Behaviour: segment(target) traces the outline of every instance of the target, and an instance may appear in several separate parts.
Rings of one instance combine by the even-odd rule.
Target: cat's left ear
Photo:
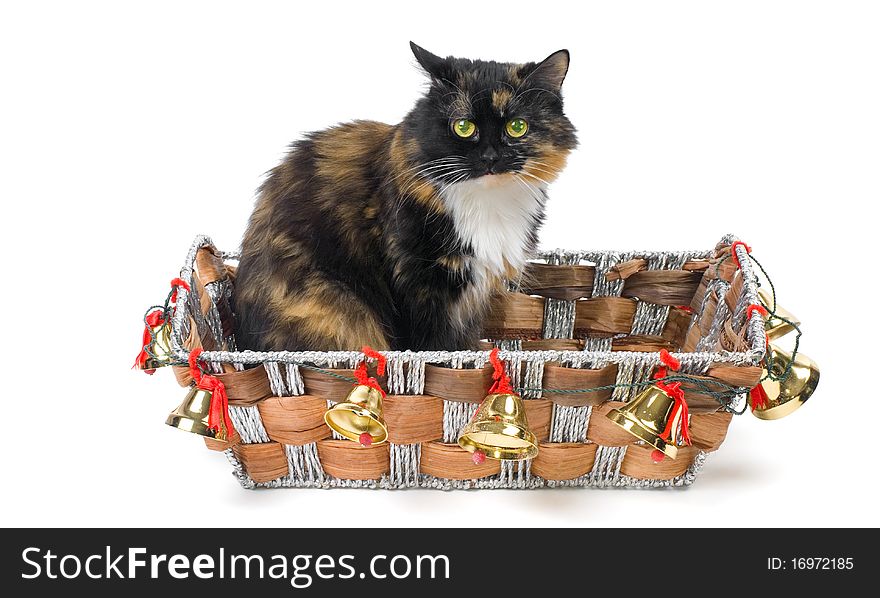
[[[447,77],[448,60],[439,57],[410,41],[410,47],[417,61],[427,74],[433,78],[439,80]]]
[[[554,91],[559,91],[569,68],[570,56],[567,49],[562,49],[552,54],[538,64],[527,66],[525,75],[531,85],[546,87]]]

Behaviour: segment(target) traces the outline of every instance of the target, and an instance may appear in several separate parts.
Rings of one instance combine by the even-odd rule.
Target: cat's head
[[[557,51],[542,61],[521,64],[439,57],[411,42],[411,48],[419,64],[430,78],[430,87],[403,122],[402,130],[417,172],[440,185],[496,175],[517,176],[533,185],[543,185],[555,179],[565,164],[567,155],[576,145],[575,128],[564,114],[561,87],[569,66],[568,50]]]

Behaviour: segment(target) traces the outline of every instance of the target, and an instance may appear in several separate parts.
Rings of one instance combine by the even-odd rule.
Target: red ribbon
[[[156,369],[142,369],[150,355],[148,349],[153,339],[153,329],[165,323],[163,310],[157,309],[148,314],[145,319],[145,327],[142,338],[142,347],[132,367],[141,369],[147,374],[151,375],[155,373]]]
[[[227,438],[231,438],[235,431],[229,415],[228,398],[224,384],[216,377],[202,372],[198,365],[198,361],[202,352],[202,348],[196,348],[190,353],[189,362],[191,376],[199,389],[209,391],[211,395],[211,402],[209,412],[208,427],[216,433],[221,430],[221,424],[226,427]]]
[[[506,373],[504,364],[499,357],[499,348],[494,348],[490,353],[489,360],[493,367],[493,378],[494,382],[488,391],[488,394],[515,394],[512,387],[509,375]]]
[[[768,310],[762,305],[758,304],[750,304],[746,309],[747,320],[750,320],[753,312],[758,312],[762,317],[766,318],[769,314]]]
[[[687,446],[692,444],[689,433],[689,416],[688,407],[680,382],[667,383],[662,381],[668,374],[668,369],[675,371],[679,370],[681,366],[680,361],[672,356],[667,350],[661,348],[660,355],[661,362],[665,365],[658,368],[654,375],[655,385],[674,400],[674,405],[667,419],[665,428],[659,436],[667,442],[675,442],[674,435],[674,423],[680,414],[682,440]]]
[[[769,404],[769,398],[766,392],[762,386],[758,384],[750,390],[750,398],[751,410],[754,411],[757,409],[765,409]]]
[[[742,241],[736,241],[731,245],[730,252],[731,250],[731,255],[737,267],[741,269],[741,265],[736,251],[737,246],[743,246],[747,253],[751,253],[751,247]]]
[[[175,278],[171,280],[172,293],[170,299],[170,303],[176,303],[177,297],[178,287],[185,289],[188,293],[191,290],[189,284],[181,278]]]
[[[385,374],[387,361],[384,355],[368,346],[361,348],[365,358],[354,371],[354,375],[359,385],[365,385],[370,387],[379,391],[384,399],[386,394],[376,378],[369,376],[367,369],[367,359],[377,359],[377,375],[381,376]]]

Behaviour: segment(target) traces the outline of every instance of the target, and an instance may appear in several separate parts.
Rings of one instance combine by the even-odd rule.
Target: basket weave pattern
[[[323,412],[350,392],[352,383],[297,365],[308,364],[350,377],[363,356],[358,352],[267,352],[235,351],[229,298],[234,289],[235,255],[219,252],[207,237],[196,238],[181,273],[193,292],[181,291],[172,323],[172,343],[179,358],[199,346],[206,365],[226,386],[236,436],[227,442],[206,439],[207,448],[225,453],[243,487],[526,488],[565,486],[678,486],[691,484],[707,453],[721,446],[732,417],[716,400],[685,384],[693,446],[680,448],[678,458],[653,463],[650,449],[603,416],[636,395],[638,388],[622,387],[595,392],[551,393],[540,389],[583,389],[648,380],[659,359],[659,349],[673,350],[682,363],[682,372],[746,388],[758,383],[766,338],[759,313],[747,320],[746,306],[756,302],[756,280],[742,246],[735,247],[742,268],[730,256],[734,237],[728,235],[710,252],[544,252],[531,264],[520,281],[511,281],[510,291],[496,301],[484,327],[485,351],[387,352],[388,371],[380,381],[389,392],[383,407],[390,438],[387,444],[365,447],[336,436],[324,423]],[[540,441],[539,455],[531,461],[475,463],[455,442],[492,383],[487,349],[499,345],[514,386],[528,389],[523,392],[530,427]],[[187,368],[174,366],[175,376],[182,386],[192,383]]]

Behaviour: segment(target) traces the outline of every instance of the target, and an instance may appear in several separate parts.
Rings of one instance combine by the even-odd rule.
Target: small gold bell
[[[795,315],[789,312],[777,304],[775,310],[775,315],[769,315],[765,321],[765,330],[768,341],[774,341],[796,330],[795,326],[799,326],[801,322]],[[773,306],[773,296],[766,290],[761,287],[758,291],[758,297],[760,302],[766,309],[771,310]]]
[[[366,446],[384,443],[389,435],[383,418],[382,393],[378,389],[362,384],[354,387],[345,400],[334,405],[324,415],[324,420],[329,427],[344,437]]]
[[[641,392],[633,399],[619,409],[613,409],[606,415],[613,422],[634,436],[642,440],[670,458],[675,459],[677,455],[677,448],[674,438],[668,441],[661,437],[663,433],[669,426],[669,418],[673,417],[671,430],[679,430],[681,411],[675,409],[675,399],[657,385],[652,385]]]
[[[149,352],[146,352],[146,358],[137,366],[142,370],[154,370],[160,367],[167,365],[173,361],[171,350],[171,341],[170,324],[166,321],[152,328],[151,342],[149,345]]]
[[[770,420],[782,418],[792,413],[810,398],[817,387],[820,375],[819,366],[811,359],[799,351],[792,362],[792,354],[770,344],[767,360],[767,368],[774,377],[781,377],[791,362],[791,366],[788,376],[783,380],[764,379],[751,395],[750,400],[753,415],[761,419]],[[761,399],[756,400],[755,394]]]
[[[538,452],[537,440],[534,434],[530,431],[523,401],[517,394],[500,393],[487,395],[481,404],[473,419],[464,429],[458,441],[462,448],[472,453],[480,452],[487,457],[502,460],[523,460],[535,457]]]
[[[209,427],[209,416],[211,405],[212,391],[201,389],[194,385],[189,390],[183,401],[166,419],[166,424],[181,430],[214,439],[224,441],[228,439],[229,433],[225,425],[221,422],[220,429],[216,432]]]

